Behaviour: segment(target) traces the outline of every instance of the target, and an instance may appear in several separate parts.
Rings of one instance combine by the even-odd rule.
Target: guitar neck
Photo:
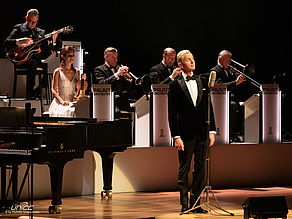
[[[34,43],[32,44],[37,44],[46,39],[50,38],[53,34],[54,33],[50,33],[48,34],[47,34],[42,38],[32,42]]]
[[[52,32],[48,34],[46,34],[42,40],[45,39],[49,38],[50,37],[55,33],[59,33],[58,34],[62,32],[63,32],[63,28],[61,29],[60,29],[54,32]]]
[[[33,42],[36,44],[46,39],[50,38],[53,34],[58,33],[58,34],[65,31],[67,29],[63,28],[62,28],[58,30],[45,35],[44,36],[43,38]]]

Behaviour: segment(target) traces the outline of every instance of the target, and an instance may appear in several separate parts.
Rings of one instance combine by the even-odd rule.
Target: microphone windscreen
[[[216,77],[216,71],[211,71],[209,78],[208,86],[211,87],[213,87],[215,83]]]

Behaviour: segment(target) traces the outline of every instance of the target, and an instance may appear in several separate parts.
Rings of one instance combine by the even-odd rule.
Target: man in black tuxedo
[[[45,30],[40,28],[36,27],[39,17],[39,13],[37,9],[30,9],[25,17],[26,21],[25,23],[15,25],[12,31],[6,39],[4,43],[5,48],[9,51],[11,49],[17,46],[21,48],[28,46],[35,40],[40,39],[45,35]],[[51,54],[51,50],[55,50],[56,41],[58,34],[57,32],[52,35],[52,40],[48,42],[49,41],[43,41],[40,47],[42,52],[32,55],[28,61],[21,65],[17,65],[17,68],[24,69],[29,69],[32,73],[29,75],[27,75],[26,84],[26,95],[27,99],[33,99],[39,95],[39,90],[33,90],[35,83],[35,72],[38,67],[45,68],[41,60],[47,58]]]
[[[188,209],[188,173],[190,169],[191,160],[194,153],[194,161],[193,180],[190,193],[190,207],[192,207],[198,198],[204,187],[205,166],[205,162],[207,146],[209,140],[209,146],[213,146],[215,139],[215,125],[212,107],[212,104],[210,108],[210,131],[208,134],[208,127],[206,121],[208,121],[208,79],[195,75],[194,76],[195,62],[193,56],[189,50],[183,50],[177,54],[178,65],[181,69],[182,73],[179,77],[170,83],[168,98],[168,107],[169,125],[172,137],[173,137],[175,146],[178,150],[179,166],[178,181],[178,185],[180,193],[180,202],[182,207],[180,213],[181,214]],[[206,213],[208,212],[201,208],[197,208],[191,212],[198,213]],[[200,205],[199,201],[196,205]]]
[[[242,84],[245,80],[244,74],[237,75],[229,68],[231,60],[232,55],[228,50],[224,50],[219,53],[218,58],[218,62],[215,67],[211,68],[210,72],[216,71],[216,84],[226,84],[227,90],[231,92],[230,115],[230,142],[241,142],[241,140],[238,136],[242,133],[243,115],[243,108],[239,104],[239,96],[238,85]]]
[[[112,47],[108,47],[104,52],[105,63],[101,65],[96,67],[93,72],[92,79],[93,84],[111,84],[112,90],[119,96],[114,100],[118,108],[121,109],[130,108],[129,101],[129,97],[128,93],[131,88],[132,84],[131,77],[128,71],[130,69],[126,66],[118,66],[118,53],[117,49]]]
[[[151,84],[168,84],[178,76],[179,76],[181,71],[174,65],[175,61],[176,53],[174,49],[170,48],[166,48],[163,53],[163,57],[162,61],[158,64],[152,67],[149,74],[150,76]]]

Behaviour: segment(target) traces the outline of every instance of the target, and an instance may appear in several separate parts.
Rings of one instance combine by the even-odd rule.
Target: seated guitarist
[[[23,48],[32,44],[33,40],[41,39],[45,35],[45,30],[36,27],[39,17],[39,13],[37,9],[30,9],[25,17],[26,21],[25,23],[15,25],[12,31],[9,36],[5,39],[4,45],[7,51],[11,49],[16,47]],[[39,88],[34,90],[35,82],[35,72],[38,67],[42,67],[41,59],[47,58],[50,54],[51,50],[53,50],[55,46],[58,33],[54,33],[52,36],[52,40],[50,43],[46,40],[42,42],[40,46],[41,50],[32,55],[29,59],[22,64],[16,66],[19,68],[23,68],[31,70],[31,75],[28,75],[26,81],[26,95],[27,99],[35,99],[35,97],[39,96],[40,92]]]

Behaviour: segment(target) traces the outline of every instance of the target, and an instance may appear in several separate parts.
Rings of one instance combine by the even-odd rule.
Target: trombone
[[[236,61],[231,59],[231,63],[232,62],[237,65],[243,68],[243,70],[241,71],[234,67],[235,66],[229,65],[229,66],[231,69],[235,71],[239,74],[245,75],[244,76],[244,77],[250,80],[252,84],[259,88],[259,89],[261,88],[261,84],[256,81],[247,75],[248,74],[253,74],[255,70],[254,66],[251,64],[243,65],[240,63]]]

